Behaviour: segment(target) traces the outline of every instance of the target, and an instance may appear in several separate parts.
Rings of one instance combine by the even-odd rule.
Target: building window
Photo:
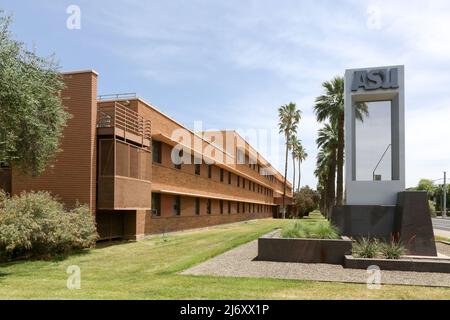
[[[152,216],[161,216],[161,194],[159,193],[152,193],[151,196],[151,206]]]
[[[206,212],[207,214],[211,214],[211,199],[207,199]]]
[[[181,212],[181,197],[179,196],[174,196],[173,203],[173,214],[177,216],[179,216]]]
[[[237,176],[237,187],[240,187],[240,176]]]
[[[242,203],[242,210],[244,214],[246,212],[245,203]]]
[[[220,200],[220,214],[223,214],[224,209],[223,211],[224,207],[223,204],[223,200]]]
[[[211,180],[212,176],[212,165],[208,165],[208,178],[210,178]]]
[[[237,213],[240,213],[240,204],[241,203],[237,202],[236,201]]]
[[[200,175],[200,173],[201,165],[199,164],[195,164],[195,173],[196,175]]]
[[[244,189],[246,184],[246,180],[244,177],[243,179],[243,187]]]
[[[181,160],[182,159],[184,154],[184,150],[182,148],[179,152],[179,156]],[[177,169],[181,169],[181,164],[176,164],[173,166]]]
[[[152,154],[153,162],[161,164],[162,161],[161,156],[161,142],[159,141],[152,141]]]
[[[228,214],[231,214],[231,201],[228,201]]]
[[[232,178],[232,173],[230,172],[228,172],[228,184],[231,184]]]
[[[220,182],[223,182],[224,180],[224,169],[221,168],[220,171]]]
[[[253,202],[252,207],[252,212],[255,212],[255,205]]]
[[[200,214],[200,200],[199,198],[195,198],[195,214],[198,215]]]

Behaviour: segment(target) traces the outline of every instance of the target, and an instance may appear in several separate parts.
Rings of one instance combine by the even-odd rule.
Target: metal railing
[[[112,102],[110,103],[105,103],[98,107],[98,113],[97,128],[111,128],[115,127],[136,135],[144,139],[151,139],[151,121],[144,119],[141,115],[120,103],[116,102]]]
[[[111,94],[99,95],[97,98],[97,100],[108,100],[117,99],[115,100],[122,99],[135,98],[137,97],[136,93],[121,93],[117,94]]]

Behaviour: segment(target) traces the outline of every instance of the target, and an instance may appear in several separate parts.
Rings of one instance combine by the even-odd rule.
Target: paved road
[[[445,219],[439,218],[433,218],[432,220],[434,229],[449,231],[450,231],[450,219],[449,217]]]

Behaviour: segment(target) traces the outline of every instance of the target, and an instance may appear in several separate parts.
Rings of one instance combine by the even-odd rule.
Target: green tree
[[[344,81],[343,77],[337,76],[330,81],[326,81],[322,85],[325,90],[324,94],[316,98],[316,102],[314,108],[317,120],[321,122],[328,120],[337,130],[338,143],[337,148],[337,190],[336,197],[338,206],[343,203],[343,176],[344,154],[344,91]],[[358,104],[355,115],[358,120],[363,120],[364,116],[368,115],[368,109],[366,104]]]
[[[432,180],[428,179],[421,179],[418,184],[418,185],[415,189],[419,191],[427,191],[430,198],[434,197],[437,187]]]
[[[59,94],[64,85],[56,63],[53,57],[47,58],[41,58],[33,52],[26,49],[24,44],[13,39],[9,27],[12,19],[0,10],[0,160],[8,165],[16,167],[26,174],[37,175],[43,172],[47,163],[53,158],[59,149],[59,142],[69,115],[64,109]]]
[[[294,196],[294,200],[295,213],[296,217],[302,217],[307,215],[311,212],[317,209],[320,197],[316,191],[312,190],[309,186],[305,186],[297,191]]]
[[[285,217],[285,206],[286,202],[285,200],[286,196],[287,180],[288,156],[290,140],[291,136],[297,131],[298,124],[301,118],[301,111],[297,109],[296,103],[290,103],[282,106],[278,108],[279,118],[279,132],[283,134],[285,138],[286,142],[285,153],[285,169],[284,180],[283,203],[283,220]]]

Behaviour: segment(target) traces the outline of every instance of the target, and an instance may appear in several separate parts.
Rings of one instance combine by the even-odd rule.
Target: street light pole
[[[446,199],[447,188],[446,181],[446,173],[444,170],[444,176],[443,193],[443,210],[442,217],[445,218],[446,218],[447,214]]]

